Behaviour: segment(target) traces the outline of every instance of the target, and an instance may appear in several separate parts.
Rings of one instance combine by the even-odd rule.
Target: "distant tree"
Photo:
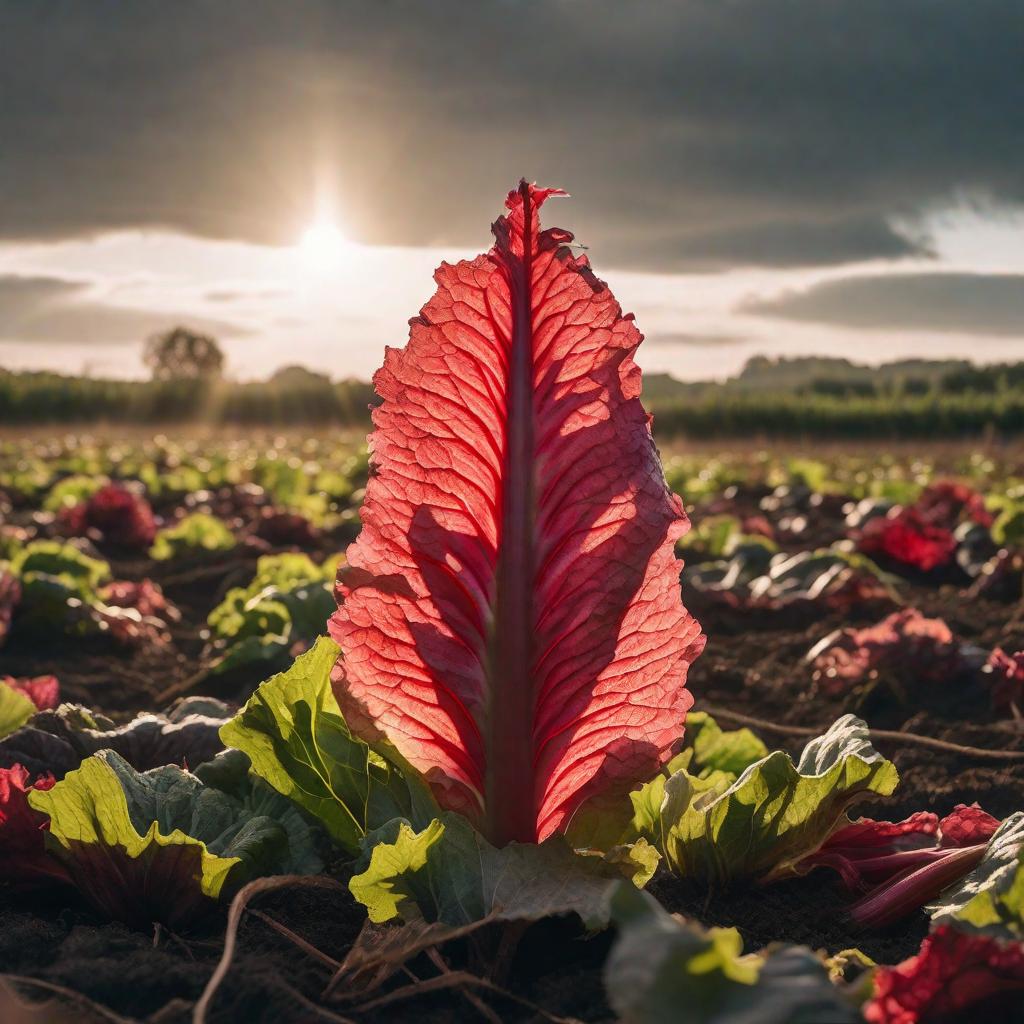
[[[268,382],[276,387],[297,389],[304,388],[308,389],[330,387],[331,383],[330,378],[325,374],[314,372],[300,365],[289,365],[280,368],[273,373]]]
[[[970,366],[964,369],[945,374],[941,380],[942,390],[949,394],[980,393],[993,393],[997,390],[1001,367],[995,367],[991,368]]]
[[[876,393],[874,383],[869,380],[843,379],[828,377],[818,377],[811,379],[806,389],[809,393],[832,397],[843,398],[854,396],[861,397],[870,397]]]
[[[145,346],[144,361],[151,371],[153,379],[159,381],[186,380],[212,380],[220,377],[223,369],[224,355],[217,341],[212,337],[179,326],[170,330],[150,337]]]
[[[901,393],[908,396],[922,396],[927,394],[931,391],[933,386],[931,381],[924,377],[918,376],[908,376],[902,379],[902,388]]]

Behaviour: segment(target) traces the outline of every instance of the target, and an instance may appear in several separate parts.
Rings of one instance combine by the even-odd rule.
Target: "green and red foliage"
[[[101,542],[126,548],[145,549],[153,542],[157,528],[153,511],[147,500],[134,490],[122,484],[112,483],[101,488],[85,501],[60,511],[62,529],[70,536],[94,536]]]
[[[0,446],[0,641],[11,626],[0,684],[0,889],[0,956],[7,970],[62,979],[89,991],[96,957],[46,941],[20,945],[15,929],[54,914],[125,949],[130,942],[195,974],[186,987],[157,971],[175,1013],[189,1013],[219,951],[219,903],[250,879],[281,872],[339,877],[354,936],[338,938],[336,905],[296,898],[289,935],[350,966],[349,982],[375,974],[378,952],[415,950],[447,987],[483,968],[535,972],[543,983],[527,996],[554,1019],[674,1021],[684,1009],[699,1024],[759,1020],[919,1024],[982,1015],[1024,988],[1019,757],[1022,697],[1020,520],[1024,463],[1003,452],[940,466],[914,452],[905,457],[677,454],[668,469],[692,510],[667,485],[641,398],[637,329],[562,230],[540,226],[540,207],[557,192],[523,184],[511,193],[487,254],[437,270],[437,290],[378,374],[371,459],[331,437],[173,441]],[[284,1012],[372,1020],[299,974],[288,974]],[[491,1019],[490,999],[514,1020],[535,1010],[499,994],[492,972],[454,993]],[[256,980],[287,961],[265,948],[257,971],[231,969],[231,981],[253,1005]],[[136,1008],[120,982],[97,996],[131,1019],[147,1019],[161,1007]],[[705,639],[681,600],[676,543],[689,561],[681,590],[715,639],[691,672]],[[904,821],[847,818],[864,799],[888,800],[890,816]],[[886,966],[836,985],[837,963],[870,965],[854,944]],[[429,979],[430,996],[410,1003],[409,1018],[427,1019],[446,994]],[[239,950],[274,918],[261,910],[233,933]],[[337,553],[356,537],[363,491],[362,527],[331,595]],[[27,882],[48,883],[47,897],[24,914]],[[658,899],[692,920],[673,920],[642,887],[649,881]],[[955,801],[976,797],[1005,821]],[[688,683],[713,714],[692,712]],[[442,960],[436,947],[455,934],[459,946]],[[614,920],[615,937],[582,941]],[[725,730],[731,714],[755,727]]]
[[[811,664],[814,682],[823,692],[835,694],[884,675],[921,683],[941,683],[956,676],[963,664],[960,648],[947,624],[943,620],[927,618],[916,609],[910,608],[893,613],[875,625],[863,629],[843,628],[826,636],[808,652],[807,659]]]
[[[881,967],[874,974],[874,995],[864,1008],[864,1017],[868,1024],[924,1024],[972,1019],[984,1021],[986,1012],[997,1012],[992,1002],[1002,1001],[1004,1006],[1019,1006],[1024,996],[1024,946],[1019,942],[1005,942],[983,935],[966,934],[949,925],[937,929],[924,939],[919,953],[895,967]]]
[[[31,782],[28,771],[19,764],[9,768],[0,768],[0,862],[4,869],[0,882],[16,886],[47,883],[56,880],[67,881],[67,876],[59,864],[47,855],[45,845],[45,832],[49,824],[46,816],[32,808],[27,798],[32,791],[44,792],[50,790],[56,781],[52,775],[41,775]]]
[[[390,351],[373,383],[383,402],[374,412],[373,469],[362,510],[363,530],[338,578],[339,607],[330,628],[341,649],[335,692],[351,726],[367,738],[385,736],[431,782],[440,804],[471,816],[493,843],[534,842],[562,830],[586,802],[626,792],[667,760],[692,700],[685,688],[686,669],[704,646],[700,629],[681,603],[674,543],[689,525],[681,501],[666,486],[640,397],[641,375],[633,357],[642,336],[562,228],[540,228],[540,206],[559,191],[523,184],[509,195],[489,253],[436,271],[437,292],[412,322],[408,347]]]
[[[38,711],[56,708],[59,702],[59,684],[57,678],[51,675],[18,678],[10,676],[0,677],[0,682],[28,698]]]

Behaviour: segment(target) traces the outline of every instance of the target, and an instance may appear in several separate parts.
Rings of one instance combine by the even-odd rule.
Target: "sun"
[[[350,257],[353,247],[351,243],[335,223],[328,221],[319,221],[312,224],[303,232],[298,245],[300,255],[310,268],[323,272],[329,272],[337,269],[346,263]]]

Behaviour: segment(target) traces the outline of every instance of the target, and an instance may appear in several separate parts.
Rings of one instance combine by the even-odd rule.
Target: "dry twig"
[[[1013,750],[989,749],[963,745],[913,733],[890,730],[869,729],[869,734],[873,740],[889,740],[936,749],[959,756],[975,758],[981,760],[997,760],[1024,761],[1024,750]],[[716,719],[782,735],[803,736],[817,736],[825,731],[825,727],[796,726],[770,722],[756,717],[703,704],[702,709]]]

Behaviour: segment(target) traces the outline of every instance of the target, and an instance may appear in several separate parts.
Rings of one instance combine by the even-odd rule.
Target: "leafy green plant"
[[[604,968],[605,988],[618,1020],[628,1024],[676,1024],[683,1019],[708,1024],[853,1024],[861,1019],[850,999],[831,982],[825,966],[808,948],[793,946],[771,947],[759,954],[742,956],[742,938],[735,928],[706,929],[667,914],[653,898],[628,884],[618,884],[611,899],[611,913],[617,928],[617,937]]]
[[[775,751],[745,766],[740,774],[708,764],[697,775],[688,770],[685,752],[668,766],[667,774],[662,774],[631,795],[634,809],[632,832],[649,840],[659,849],[667,866],[680,876],[720,887],[741,878],[766,883],[800,872],[800,861],[817,850],[837,827],[846,823],[846,811],[856,800],[891,794],[899,781],[895,767],[871,747],[864,722],[849,714],[837,720],[827,732],[808,743],[796,765],[785,751]]]
[[[315,834],[290,805],[231,795],[178,768],[167,766],[140,774],[109,749],[93,755],[48,790],[34,790],[28,798],[32,807],[48,817],[47,849],[86,898],[104,914],[141,928],[156,920],[173,927],[195,919],[224,894],[262,873],[317,871],[324,865],[316,852]],[[236,787],[240,782],[237,769],[228,773]]]
[[[110,565],[105,561],[88,555],[71,543],[52,540],[37,540],[29,543],[16,553],[11,561],[11,568],[22,580],[23,587],[29,585],[37,578],[46,577],[58,579],[87,597],[102,584],[110,579]]]
[[[233,549],[236,545],[236,540],[230,529],[217,517],[205,513],[197,512],[186,516],[174,525],[158,531],[150,551],[150,557],[158,561],[165,561],[186,556],[208,555]]]
[[[62,509],[73,506],[89,498],[110,481],[104,476],[75,474],[58,481],[50,490],[43,502],[42,509],[52,512],[58,512]]]
[[[289,797],[322,824],[334,841],[352,856],[360,853],[364,837],[397,817],[424,826],[436,815],[436,806],[426,786],[386,742],[373,747],[354,736],[341,713],[331,687],[331,673],[339,652],[335,642],[321,637],[310,651],[296,659],[290,668],[263,683],[235,718],[222,727],[220,734],[224,744],[242,751],[251,759],[253,772],[284,796]]]
[[[208,618],[215,661],[213,671],[219,673],[251,665],[260,665],[269,670],[284,667],[289,657],[310,643],[323,632],[335,604],[332,591],[337,559],[328,558],[319,566],[304,554],[287,553],[260,557],[253,580],[245,587],[232,588]]]

